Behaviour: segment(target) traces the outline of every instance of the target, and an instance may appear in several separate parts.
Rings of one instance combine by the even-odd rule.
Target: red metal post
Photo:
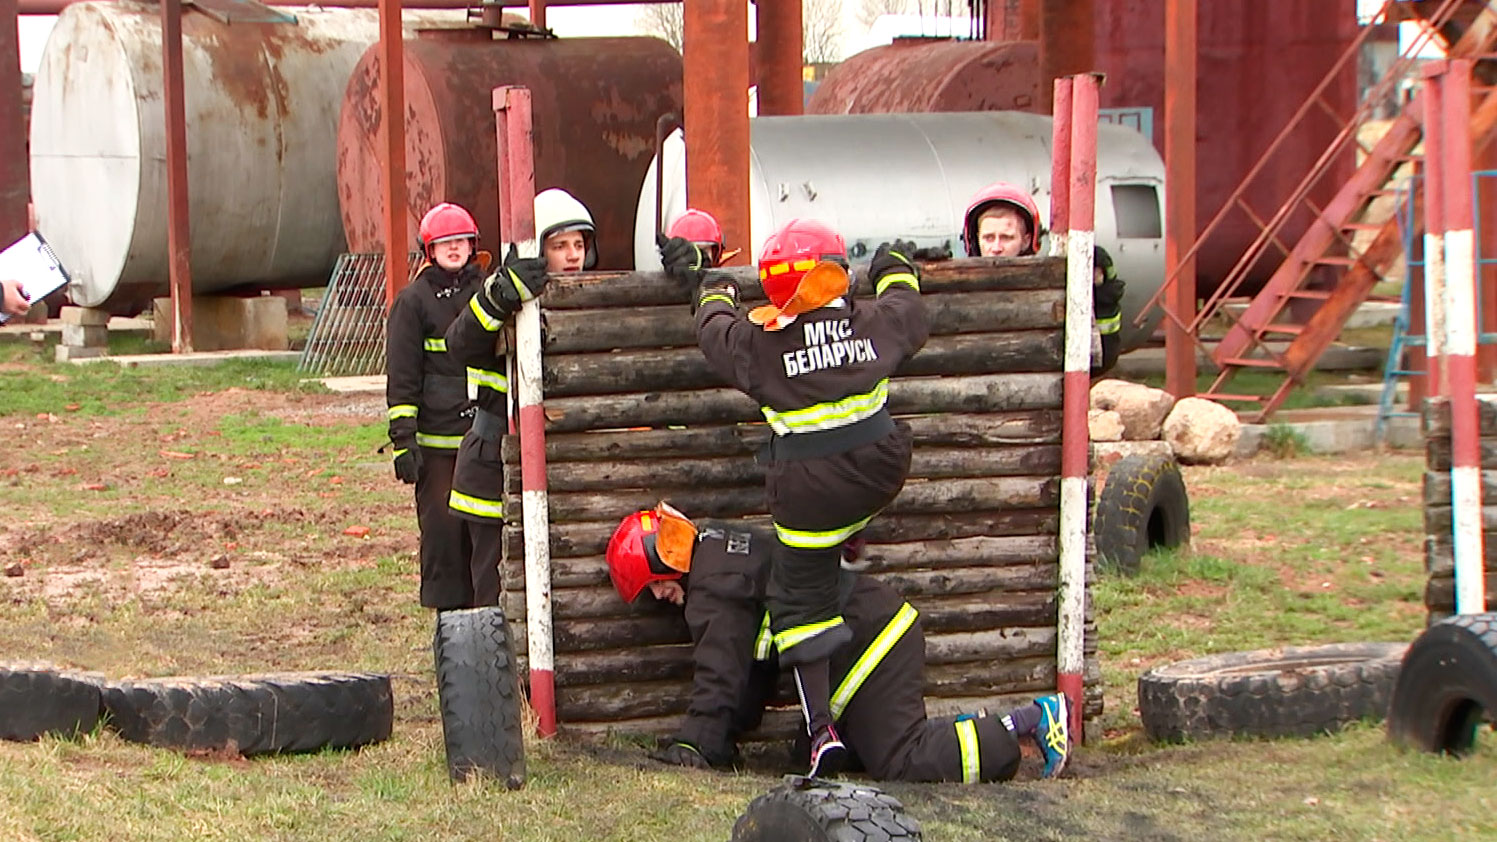
[[[1087,496],[1089,441],[1088,419],[1093,321],[1092,283],[1095,240],[1094,219],[1097,153],[1097,118],[1100,78],[1088,73],[1073,78],[1070,156],[1070,228],[1067,238],[1067,273],[1063,392],[1063,410],[1060,523],[1059,617],[1057,656],[1057,688],[1069,698],[1073,734],[1082,735],[1082,708],[1084,684],[1084,626]]]
[[[0,0],[0,249],[24,235],[28,229],[29,176],[21,98],[22,85],[21,80],[16,0]]]
[[[181,0],[161,0],[162,43],[164,84],[163,93],[166,122],[166,156],[168,207],[168,266],[173,319],[172,348],[174,353],[189,353],[193,350],[192,285],[190,262],[190,237],[184,81],[181,30]]]
[[[385,218],[385,283],[387,307],[392,304],[396,295],[408,281],[410,244],[406,242],[406,199],[404,122],[405,110],[403,84],[404,75],[403,32],[401,18],[402,0],[379,0],[379,41],[381,124],[381,170],[384,180]]]
[[[749,205],[749,126],[747,94],[749,84],[746,4],[732,0],[695,0],[684,5],[684,43],[683,60],[685,124],[689,133],[687,169],[688,205],[713,213],[722,227],[726,242],[745,250],[731,261],[742,265],[748,261],[751,241]]]
[[[1039,21],[1040,15],[1039,0],[990,0],[986,7],[986,14],[984,40],[995,42],[1037,40],[1039,36]]]
[[[546,27],[546,9],[549,4],[547,0],[527,0],[529,16],[530,21],[534,26],[542,28]]]
[[[804,86],[802,70],[803,22],[801,0],[756,0],[757,61],[756,74],[758,114],[762,116],[781,115],[801,115],[804,111]]]
[[[1394,361],[1408,371],[1417,373],[1408,376],[1407,410],[1417,412],[1421,410],[1425,399],[1428,395],[1428,378],[1427,357],[1425,344],[1410,344],[1405,346],[1406,361]],[[1427,253],[1425,266],[1421,267],[1421,276],[1416,284],[1414,276],[1406,277],[1409,304],[1408,323],[1408,333],[1410,337],[1423,337],[1427,345],[1428,339],[1425,326],[1426,310],[1422,272],[1427,270]],[[1413,166],[1414,178],[1414,189],[1418,190],[1427,170],[1423,161],[1415,161]],[[1429,212],[1426,207],[1424,215],[1427,220]]]
[[[1052,131],[1052,158],[1051,209],[1049,225],[1049,254],[1063,257],[1067,252],[1067,239],[1070,227],[1070,198],[1072,123],[1072,103],[1073,81],[1070,77],[1054,79]]]
[[[1196,234],[1197,0],[1167,0],[1165,15],[1165,137],[1164,152],[1166,175],[1166,278],[1174,278],[1162,303],[1166,311],[1166,390],[1179,398],[1196,394],[1196,348],[1186,325],[1195,319],[1197,298],[1195,258],[1192,248]]]
[[[1443,140],[1446,271],[1446,321],[1452,445],[1451,472],[1456,612],[1463,615],[1486,611],[1483,563],[1483,527],[1481,481],[1481,445],[1476,397],[1476,339],[1479,320],[1476,310],[1477,275],[1474,252],[1470,83],[1473,62],[1468,59],[1451,60],[1443,82],[1442,123]]]
[[[1479,333],[1497,333],[1497,265],[1482,262],[1497,258],[1497,178],[1492,173],[1497,170],[1497,145],[1487,143],[1475,152],[1476,160],[1475,169],[1488,174],[1477,179],[1473,187],[1480,211],[1481,230],[1475,232],[1476,240],[1475,257],[1479,280],[1477,303],[1480,316],[1478,327]],[[1482,383],[1493,383],[1497,376],[1497,344],[1477,342],[1477,380]]]
[[[527,636],[529,661],[528,680],[531,706],[537,713],[539,734],[545,738],[556,734],[556,719],[548,510],[539,303],[531,300],[522,307],[515,320],[517,342],[512,383],[517,395],[521,457]],[[539,255],[534,216],[534,141],[531,92],[524,87],[510,86],[493,90],[501,201],[500,208],[500,237],[508,243],[515,243],[523,256]]]
[[[1044,101],[1052,97],[1052,80],[1065,76],[1088,73],[1096,69],[1094,42],[1094,0],[1038,0],[1039,14],[1038,29],[1039,51],[1039,92]],[[1043,101],[1039,105],[1040,114],[1052,110],[1053,102]]]
[[[1445,344],[1446,273],[1445,264],[1445,232],[1446,224],[1444,191],[1446,164],[1444,153],[1445,144],[1443,126],[1443,81],[1445,68],[1442,62],[1428,62],[1423,69],[1424,83],[1420,97],[1423,103],[1424,189],[1424,321],[1426,337],[1426,390],[1430,397],[1447,394]]]

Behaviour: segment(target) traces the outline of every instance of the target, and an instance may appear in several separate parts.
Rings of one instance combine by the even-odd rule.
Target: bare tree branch
[[[909,6],[909,0],[860,0],[860,5],[857,12],[857,19],[864,27],[871,27],[881,16],[904,14]]]
[[[684,37],[684,3],[651,3],[643,7],[637,15],[636,22],[645,32],[663,39],[679,52],[683,49]]]
[[[811,64],[835,62],[840,59],[842,0],[803,0],[803,58],[806,63]]]

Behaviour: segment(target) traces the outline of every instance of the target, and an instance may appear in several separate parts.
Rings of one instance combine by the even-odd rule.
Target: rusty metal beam
[[[19,13],[25,15],[52,15],[61,13],[62,9],[80,0],[19,0]],[[481,0],[413,0],[404,4],[404,8],[419,9],[463,9],[480,5]],[[595,5],[618,5],[639,3],[639,0],[538,0],[542,8],[540,21],[544,20],[544,8],[551,6]],[[327,7],[360,8],[375,8],[382,5],[381,0],[329,0],[316,5]],[[496,0],[497,5],[507,8],[530,8],[534,14],[536,0]],[[270,0],[264,5],[279,6],[305,6],[311,4],[310,0],[299,2],[292,0]],[[654,0],[654,2],[677,3],[683,0]]]
[[[800,0],[756,0],[757,65],[755,71],[759,116],[795,116],[804,112],[804,85],[802,73],[803,20]]]
[[[526,4],[528,8],[530,22],[534,25],[541,28],[545,28],[546,24],[546,10],[549,5],[561,5],[551,3],[546,0],[527,0]]]
[[[385,204],[385,274],[386,306],[392,305],[396,295],[407,282],[409,271],[405,218],[406,198],[404,122],[405,111],[403,83],[404,60],[401,16],[402,0],[379,0],[379,43],[381,123],[380,145]]]
[[[745,263],[751,242],[749,206],[749,125],[747,98],[749,82],[746,4],[732,0],[694,0],[684,6],[684,109],[688,143],[687,174],[688,205],[711,212],[721,224],[727,245],[745,249],[732,262]]]
[[[1166,313],[1166,391],[1180,398],[1196,394],[1196,370],[1195,342],[1186,327],[1195,317],[1197,297],[1195,259],[1191,249],[1196,233],[1197,7],[1197,0],[1167,0],[1165,16],[1165,139],[1164,152],[1166,176],[1166,276],[1177,279],[1162,302]]]
[[[173,324],[172,349],[174,353],[190,353],[193,349],[192,286],[190,263],[190,237],[186,125],[181,20],[182,0],[160,0],[163,56],[163,94],[166,125],[166,160],[168,203],[168,263]]]
[[[986,8],[984,25],[984,40],[997,42],[1037,40],[1039,36],[1040,0],[990,0]]]
[[[1038,24],[1040,87],[1041,102],[1038,109],[1042,113],[1050,113],[1053,108],[1053,80],[1060,77],[1089,73],[1095,70],[1094,29],[1094,0],[1038,0],[1039,19]]]
[[[27,233],[28,225],[29,176],[21,104],[22,88],[19,55],[16,0],[0,0],[0,248]]]

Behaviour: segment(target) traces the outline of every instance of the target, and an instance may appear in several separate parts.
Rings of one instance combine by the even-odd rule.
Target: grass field
[[[567,840],[725,840],[745,802],[777,781],[777,753],[758,757],[753,771],[731,775],[677,771],[650,762],[635,743],[532,742],[529,785],[522,791],[447,782],[431,662],[432,616],[416,604],[414,519],[407,488],[395,482],[384,454],[381,396],[342,396],[303,384],[289,365],[137,370],[51,365],[24,346],[0,346],[0,425],[11,441],[0,463],[0,566],[21,573],[0,578],[0,660],[40,659],[119,677],[323,669],[375,669],[394,675],[397,720],[393,739],[362,751],[255,759],[185,756],[125,742],[109,731],[31,744],[0,743],[0,839],[12,840]],[[1423,626],[1419,454],[1393,453],[1340,458],[1302,457],[1184,470],[1192,498],[1193,552],[1149,556],[1139,578],[1102,580],[1095,590],[1107,711],[1066,779],[1041,783],[1027,765],[1018,782],[995,786],[889,785],[934,840],[1146,839],[1436,840],[1497,838],[1497,746],[1487,732],[1475,756],[1458,761],[1390,747],[1375,722],[1322,738],[1154,746],[1143,739],[1134,709],[1136,676],[1150,666],[1192,656],[1289,643],[1412,639]],[[370,528],[365,538],[344,534],[351,525]]]

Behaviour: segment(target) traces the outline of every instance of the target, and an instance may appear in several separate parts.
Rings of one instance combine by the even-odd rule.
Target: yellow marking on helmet
[[[640,518],[642,529],[646,532],[650,532],[654,530],[651,521],[652,515],[649,513],[641,513]]]

